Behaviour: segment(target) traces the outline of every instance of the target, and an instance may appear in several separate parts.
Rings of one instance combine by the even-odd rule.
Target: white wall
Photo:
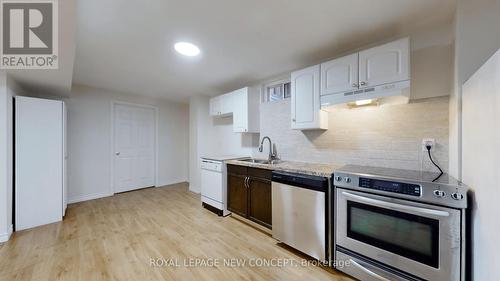
[[[500,24],[500,0],[458,0],[455,24],[455,52],[453,94],[450,100],[450,173],[462,179],[464,183],[470,186],[474,192],[475,199],[471,202],[473,235],[472,239],[473,263],[473,280],[500,280],[499,256],[500,246],[498,238],[500,227],[498,217],[500,210],[498,203],[495,199],[499,195],[498,183],[500,172],[499,153],[498,146],[500,142],[499,131],[496,126],[500,121],[499,116],[500,106],[499,102],[500,88],[498,81],[500,74],[500,65],[497,52],[495,59],[491,57],[500,47],[500,37],[491,35]],[[471,79],[471,76],[482,66],[482,67]],[[491,58],[487,65],[482,65]],[[465,87],[461,86],[466,82]]]
[[[189,126],[190,138],[189,165],[189,175],[190,191],[200,193],[200,158],[204,156],[230,155],[251,156],[253,146],[255,146],[255,141],[259,136],[255,134],[250,134],[234,133],[232,117],[218,118],[209,117],[209,97],[201,96],[192,96],[189,102],[190,122]]]
[[[500,36],[492,35],[498,26],[500,26],[500,1],[496,0],[458,0],[457,5],[457,12],[455,22],[455,69],[454,90],[450,105],[450,172],[457,177],[461,179],[461,155],[462,151],[461,138],[462,133],[461,128],[462,120],[462,96],[461,92],[463,83],[482,65],[493,55],[500,46]]]
[[[200,182],[199,159],[201,151],[204,150],[204,146],[212,147],[207,143],[212,140],[211,133],[213,132],[205,132],[204,128],[208,127],[208,109],[203,106],[208,101],[208,97],[191,97],[189,101],[189,190],[196,193],[199,193],[201,189]]]
[[[453,47],[454,31],[452,23],[440,26],[437,26],[430,30],[423,30],[410,35],[411,41],[411,99],[418,99],[450,95],[451,91],[453,72]]]
[[[12,160],[13,154],[13,110],[12,97],[13,95],[7,84],[8,83],[7,76],[4,72],[0,72],[0,243],[8,240],[12,231],[12,202],[13,164]]]
[[[498,238],[500,231],[500,220],[498,216],[500,209],[498,202],[500,175],[500,131],[497,126],[500,122],[500,48],[499,51],[464,84],[463,91],[463,128],[462,148],[463,154],[463,181],[473,189],[475,196],[473,204],[473,269],[475,280],[500,280],[500,242]]]
[[[157,106],[159,110],[158,155],[158,186],[187,181],[188,177],[188,124],[189,114],[187,105],[169,102],[162,100],[111,92],[104,90],[81,86],[73,86],[70,98],[66,100],[68,112],[68,154],[69,202],[73,202],[106,196],[112,194],[110,178],[110,152],[111,105],[112,101],[119,101]]]

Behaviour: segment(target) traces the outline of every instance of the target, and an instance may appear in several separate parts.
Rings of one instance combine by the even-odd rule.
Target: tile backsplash
[[[449,100],[448,96],[413,101],[408,104],[350,109],[339,109],[329,113],[329,129],[325,131],[316,130],[312,131],[305,131],[291,130],[291,108],[289,99],[282,101],[261,104],[261,130],[260,137],[269,136],[276,145],[279,154],[283,160],[312,162],[317,163],[352,164],[416,170],[438,171],[429,160],[426,152],[422,151],[422,138],[434,138],[436,143],[433,153],[433,157],[443,170],[448,170]],[[268,148],[265,143],[264,153],[260,153],[255,148],[254,156],[266,159]]]

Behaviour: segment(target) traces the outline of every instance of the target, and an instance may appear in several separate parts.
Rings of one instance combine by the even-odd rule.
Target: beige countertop
[[[331,164],[324,164],[312,163],[289,161],[283,161],[277,164],[266,164],[247,162],[235,160],[228,160],[224,163],[235,165],[266,169],[280,171],[305,174],[319,176],[327,177],[331,177],[333,171],[341,167],[341,165]]]

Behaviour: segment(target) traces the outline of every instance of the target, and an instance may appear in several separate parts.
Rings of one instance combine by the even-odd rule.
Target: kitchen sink
[[[238,160],[240,161],[252,163],[261,164],[270,164],[270,165],[282,163],[284,161],[278,160],[274,160],[268,161],[270,160],[260,159],[249,158],[247,159]]]

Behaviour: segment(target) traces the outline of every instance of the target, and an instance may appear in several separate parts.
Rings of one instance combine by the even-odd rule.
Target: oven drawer
[[[382,265],[378,263],[369,261],[361,257],[346,251],[336,250],[336,256],[338,261],[344,261],[344,266],[340,267],[337,267],[337,269],[359,280],[368,281],[389,281],[393,280],[404,281],[421,281],[421,279],[416,279],[403,273],[399,272],[386,268]]]
[[[337,212],[336,245],[365,257],[426,280],[460,280],[461,236],[461,214],[460,210],[429,205],[406,200],[387,197],[337,188],[336,193],[337,202],[336,207]]]

